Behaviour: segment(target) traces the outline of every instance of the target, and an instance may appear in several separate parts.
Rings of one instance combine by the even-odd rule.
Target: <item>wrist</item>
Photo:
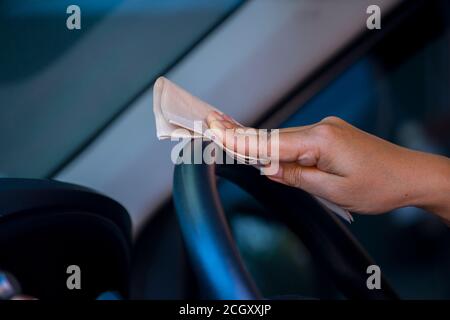
[[[410,158],[413,162],[413,167],[410,173],[413,177],[411,186],[414,195],[410,204],[425,210],[439,216],[448,222],[450,221],[450,159],[442,156],[413,151],[414,155]]]

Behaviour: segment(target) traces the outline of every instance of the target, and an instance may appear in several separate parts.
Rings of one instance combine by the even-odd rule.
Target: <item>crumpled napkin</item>
[[[156,123],[156,131],[158,139],[185,138],[212,138],[204,134],[208,127],[206,120],[207,116],[213,111],[223,114],[220,110],[197,98],[164,77],[159,77],[154,84],[153,93],[153,107]],[[314,196],[320,203],[350,223],[354,219],[348,211],[333,203],[320,197]],[[267,162],[267,159],[256,159],[227,148],[216,139],[213,141],[216,143],[239,162],[246,163],[247,159],[259,160],[263,163]],[[201,126],[197,125],[201,120]],[[187,130],[177,130],[182,128]]]
[[[220,110],[195,97],[166,78],[161,77],[156,80],[154,85],[153,96],[153,106],[156,122],[157,135],[158,139],[181,138],[205,138],[213,140],[211,136],[208,136],[206,117],[213,111],[223,114]],[[240,154],[224,146],[217,138],[215,142],[230,155],[241,163],[247,164],[251,159],[254,163],[265,164],[271,161],[269,159],[252,157],[252,156]],[[177,130],[181,128],[189,131],[184,130]]]

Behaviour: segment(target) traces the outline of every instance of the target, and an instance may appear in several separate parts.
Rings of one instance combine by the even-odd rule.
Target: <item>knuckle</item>
[[[324,118],[321,122],[328,123],[336,124],[340,124],[344,122],[345,121],[340,118],[335,116],[328,116]]]
[[[285,171],[284,179],[287,184],[291,186],[294,186],[300,188],[301,186],[301,182],[302,168],[299,166],[298,166]]]
[[[329,140],[333,139],[336,135],[336,130],[337,128],[333,125],[329,123],[325,122],[324,123],[320,123],[314,128],[316,135],[320,137],[320,138],[324,138],[325,140]]]

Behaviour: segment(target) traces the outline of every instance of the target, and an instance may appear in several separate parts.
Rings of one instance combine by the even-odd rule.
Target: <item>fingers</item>
[[[305,166],[312,166],[317,163],[318,155],[318,148],[312,142],[310,131],[310,126],[282,129],[277,131],[273,130],[269,136],[267,130],[260,130],[243,127],[235,122],[232,118],[217,112],[212,112],[206,119],[209,127],[220,140],[225,147],[245,156],[256,157],[264,154],[274,160],[288,162],[298,162]]]
[[[277,155],[272,155],[274,159],[283,162],[298,162],[305,166],[311,166],[316,165],[319,155],[318,145],[314,144],[314,139],[308,128],[297,128],[296,131],[279,132],[277,136],[271,134],[270,145],[270,151],[276,151]]]
[[[324,134],[325,128],[315,125],[284,129],[277,131],[273,131],[268,139],[261,139],[261,131],[256,129],[243,127],[226,115],[213,112],[207,118],[208,125],[226,147],[240,154],[248,156],[261,155],[261,149],[267,148],[270,152],[270,160],[278,160],[279,168],[278,173],[270,175],[268,171],[264,172],[269,179],[290,186],[300,188],[314,195],[331,200],[338,199],[339,191],[344,185],[342,177],[331,172],[324,171],[318,168],[320,152],[319,148],[323,141],[323,137],[328,130]]]
[[[206,120],[208,125],[210,129],[216,129],[220,132],[225,129],[234,127],[229,122],[225,120],[221,114],[217,113],[214,110],[214,113],[209,114]]]
[[[280,163],[278,172],[274,175],[268,175],[267,177],[272,180],[293,187],[300,188],[312,194],[332,200],[337,198],[337,193],[341,188],[343,184],[342,177],[327,173],[320,170],[315,167],[307,167],[294,163]]]
[[[234,128],[243,127],[242,125],[235,120],[229,116],[225,114],[217,112],[218,111],[213,111],[208,115],[206,120],[209,127],[211,128],[226,129],[230,129]]]
[[[261,154],[260,149],[262,149],[261,143],[263,142],[258,133],[258,130],[251,128],[246,128],[241,125],[228,116],[214,111],[208,115],[206,120],[210,129],[212,130],[214,134],[226,148],[238,153],[239,154],[244,156],[257,158]]]

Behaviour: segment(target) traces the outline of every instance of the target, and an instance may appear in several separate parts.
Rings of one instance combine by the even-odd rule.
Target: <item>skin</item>
[[[279,135],[279,154],[280,168],[276,174],[267,177],[271,180],[304,190],[310,193],[327,199],[353,212],[364,214],[377,214],[390,211],[399,207],[414,206],[422,208],[440,217],[446,222],[450,223],[450,159],[442,156],[430,154],[408,149],[391,143],[363,131],[336,117],[328,117],[317,123],[307,126],[282,129]],[[244,146],[244,150],[237,147],[236,142],[240,126],[228,116],[214,112],[207,117],[207,123],[227,147],[241,153],[257,153],[256,146]]]

